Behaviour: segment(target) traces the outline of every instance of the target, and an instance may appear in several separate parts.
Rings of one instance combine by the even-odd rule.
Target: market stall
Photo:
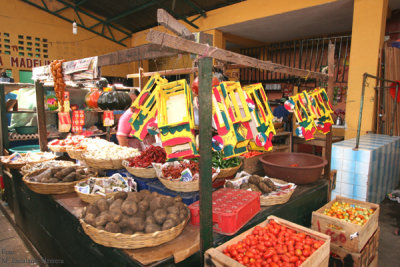
[[[280,175],[264,177],[272,168],[266,167],[268,153],[261,153],[264,173],[254,165],[246,166],[251,173],[237,173],[246,160],[261,155],[248,151],[248,147],[266,152],[272,150],[272,138],[275,132],[268,103],[261,84],[242,86],[237,82],[223,82],[212,85],[211,58],[255,68],[301,76],[309,76],[326,81],[330,76],[258,60],[208,45],[210,37],[200,32],[198,42],[190,41],[195,37],[165,12],[159,11],[160,23],[183,37],[152,31],[148,32],[148,40],[153,43],[89,59],[71,62],[55,62],[51,65],[36,69],[36,83],[40,148],[45,151],[49,148],[56,153],[66,153],[73,159],[77,159],[76,166],[35,165],[26,169],[23,177],[16,166],[10,166],[16,223],[45,257],[60,258],[71,264],[85,266],[95,263],[100,266],[121,265],[161,265],[173,262],[202,262],[206,250],[222,243],[264,221],[272,214],[302,225],[309,225],[312,212],[328,202],[328,179],[319,179],[327,161],[316,157],[315,161],[286,156],[282,168],[298,174],[305,167],[315,170],[313,181],[298,181],[298,185],[278,179]],[[160,134],[163,149],[151,147],[140,153],[136,150],[119,146],[107,141],[76,136],[47,143],[43,102],[43,80],[51,78],[60,99],[63,95],[64,80],[85,77],[94,78],[98,67],[176,54],[180,51],[197,54],[199,78],[198,98],[199,122],[195,123],[193,92],[185,80],[170,82],[156,74],[151,77],[133,104],[132,135],[141,140],[148,134]],[[324,89],[316,88],[312,93],[303,92],[290,98],[288,109],[293,111],[298,122],[297,135],[310,140],[316,130],[328,135],[331,123],[329,100]],[[327,262],[330,239],[327,235],[314,234],[320,245],[298,261],[306,267],[317,257],[322,265]],[[313,232],[276,218],[277,223],[290,225],[297,234]],[[61,102],[60,128],[69,126],[62,118],[68,117]],[[76,63],[83,64],[89,60],[91,68],[77,71]],[[13,162],[13,158],[5,157],[2,163]],[[325,158],[330,159],[330,150],[327,146]],[[329,177],[330,168],[325,168],[325,175]],[[222,184],[215,184],[218,178],[222,179]],[[52,217],[42,216],[50,212]],[[162,192],[157,192],[157,183]],[[211,189],[222,185],[222,189]],[[225,178],[235,178],[226,182]]]

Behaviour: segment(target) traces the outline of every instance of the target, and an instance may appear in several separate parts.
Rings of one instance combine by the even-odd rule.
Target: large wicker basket
[[[68,148],[67,146],[53,145],[48,145],[49,150],[51,150],[53,152],[67,152],[67,148]]]
[[[115,195],[118,192],[107,193],[105,196],[97,194],[87,194],[79,192],[78,188],[77,190],[77,185],[78,183],[76,183],[74,187],[74,189],[77,194],[82,201],[90,204],[98,200],[98,199],[105,198],[103,197],[109,198]],[[79,181],[79,183],[84,182],[91,178],[89,177]],[[95,177],[99,179],[104,178],[109,178],[107,177]]]
[[[155,169],[153,167],[149,168],[130,167],[129,168],[129,164],[127,160],[124,160],[122,163],[123,167],[130,173],[137,177],[142,178],[156,178],[157,176]]]
[[[74,187],[77,183],[81,181],[81,180],[71,182],[59,183],[41,183],[37,182],[29,181],[29,177],[36,174],[40,174],[41,172],[45,171],[45,169],[41,169],[41,170],[34,171],[27,174],[23,176],[23,180],[27,187],[33,191],[39,194],[62,194],[74,192]]]
[[[162,177],[158,177],[161,183],[166,187],[174,191],[181,192],[192,192],[199,191],[199,180],[188,181],[170,180]],[[217,179],[218,175],[212,178],[213,183],[216,179]]]
[[[83,152],[84,154],[86,150],[80,149],[76,149],[73,147],[68,147],[66,150],[66,151],[71,159],[81,160],[85,159],[83,157]]]
[[[27,162],[19,163],[15,163],[9,162],[7,163],[2,161],[2,165],[6,168],[14,169],[18,169],[18,170],[25,166],[27,164],[34,164],[47,161],[52,160],[56,158],[56,156],[55,156],[51,158],[48,158],[36,161]],[[25,156],[26,153],[21,153],[22,156]]]
[[[286,193],[285,193],[278,195],[269,195],[265,196],[261,195],[260,198],[260,205],[263,206],[269,206],[286,203],[290,198],[292,195],[294,191],[294,189],[292,190],[290,190]],[[286,184],[288,183],[282,180],[273,178],[268,178],[271,180],[276,183],[282,184]]]
[[[98,159],[88,157],[83,154],[83,159],[86,163],[89,166],[96,169],[122,169],[123,167],[122,163],[123,159],[114,160],[110,160]]]
[[[181,234],[188,221],[190,217],[190,213],[188,210],[188,217],[182,222],[178,225],[168,230],[153,232],[155,233],[137,233],[130,235],[119,233],[113,233],[98,229],[86,223],[80,218],[80,222],[85,233],[95,242],[104,246],[111,247],[126,249],[133,249],[147,247],[152,247],[157,246],[170,241],[174,239]]]
[[[27,163],[26,165],[21,168],[20,172],[23,176],[24,175],[28,173],[33,171],[31,169],[33,165],[38,164],[36,163]],[[66,161],[58,160],[56,161],[60,164],[57,166],[64,167],[74,166],[76,165],[75,163],[71,161]],[[40,168],[40,170],[42,169],[46,169],[49,167],[44,167],[46,168]],[[37,170],[39,170],[38,168]]]
[[[217,177],[218,179],[225,178],[230,178],[234,177],[242,165],[243,163],[241,162],[238,166],[230,168],[220,169],[220,171]]]

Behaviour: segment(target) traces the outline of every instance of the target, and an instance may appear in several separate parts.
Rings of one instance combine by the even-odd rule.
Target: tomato
[[[279,265],[274,262],[273,261],[270,265],[270,267],[279,267]]]
[[[304,255],[303,254],[303,253],[300,249],[296,249],[295,251],[295,255],[298,256]]]
[[[296,263],[296,267],[300,266],[303,262],[304,261],[298,260]]]
[[[287,262],[291,261],[290,260],[288,256],[286,255],[282,255],[281,257],[282,261]]]
[[[274,262],[278,262],[279,260],[279,256],[275,254],[275,255],[272,256],[272,261]]]
[[[304,249],[302,253],[305,257],[309,257],[311,255],[311,251],[308,249]]]
[[[249,263],[249,257],[246,255],[245,255],[242,260],[243,262],[243,264],[245,264]]]
[[[300,259],[296,256],[292,256],[289,258],[289,262],[294,263],[295,263]]]

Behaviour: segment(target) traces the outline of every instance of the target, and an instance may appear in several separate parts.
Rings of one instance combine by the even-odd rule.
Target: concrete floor
[[[385,199],[380,205],[381,210],[379,219],[380,235],[378,257],[379,261],[378,266],[387,267],[385,266],[396,267],[400,267],[400,236],[393,235],[395,230],[400,227],[400,204],[396,202]],[[1,208],[0,211],[0,266],[10,266],[14,267],[25,266],[47,266],[43,263],[37,264],[38,261],[28,249],[9,221],[3,213],[6,211],[9,217],[10,214],[4,202],[0,201]]]

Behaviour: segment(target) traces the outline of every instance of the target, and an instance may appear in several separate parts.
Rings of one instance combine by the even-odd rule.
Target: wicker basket
[[[142,178],[156,178],[157,176],[155,169],[153,167],[149,168],[130,167],[129,168],[129,164],[127,160],[124,160],[122,163],[123,167],[130,173],[137,177]]]
[[[27,163],[26,165],[21,168],[20,172],[23,176],[24,175],[28,173],[33,171],[29,169],[32,167],[30,166],[32,166],[38,163]],[[61,161],[57,161],[60,165],[57,166],[64,167],[75,166],[76,164],[74,162],[70,161],[65,161],[59,160]],[[47,169],[48,167],[44,168],[39,169]],[[37,170],[39,170],[38,168]]]
[[[261,195],[260,198],[260,205],[263,206],[269,206],[286,203],[290,198],[294,191],[295,190],[290,190],[287,193],[279,195],[274,195],[270,196],[270,195],[265,196]],[[286,184],[288,183],[282,180],[273,178],[268,178],[271,179],[273,182],[282,184]]]
[[[53,156],[55,157],[43,159],[38,161],[25,162],[21,163],[14,163],[10,162],[6,163],[2,161],[2,165],[6,168],[14,169],[18,169],[18,170],[25,166],[27,164],[34,164],[47,161],[52,160],[56,158],[56,156]],[[25,156],[26,153],[21,153],[22,156]]]
[[[220,171],[217,177],[218,179],[225,178],[230,178],[234,177],[242,165],[243,163],[241,162],[238,166],[230,168],[220,169]]]
[[[168,230],[153,232],[155,233],[138,233],[131,235],[124,234],[120,233],[113,233],[98,229],[86,223],[80,218],[80,222],[85,233],[95,242],[104,246],[111,247],[126,249],[133,249],[147,247],[152,247],[157,246],[170,241],[174,239],[181,234],[188,221],[190,217],[190,213],[188,210],[188,216],[183,222],[176,226]]]
[[[48,148],[53,152],[67,152],[67,146],[53,145],[48,145]]]
[[[86,154],[81,154],[83,155],[83,159],[86,163],[89,166],[96,169],[122,169],[123,167],[122,163],[123,159],[113,160],[107,160],[91,158],[84,155]]]
[[[77,190],[77,185],[78,183],[76,183],[74,187],[74,189],[77,194],[82,201],[90,204],[98,200],[99,199],[106,197],[107,198],[114,196],[117,192],[115,192],[107,193],[105,196],[97,194],[88,194],[82,193]],[[79,181],[79,183],[84,182],[91,178],[89,177]],[[108,177],[95,177],[99,179],[104,178],[110,178]]]
[[[82,160],[83,160],[83,153],[84,153],[87,151],[83,149],[76,149],[73,147],[68,147],[66,150],[66,151],[71,159]]]
[[[192,192],[199,191],[199,181],[198,179],[193,181],[186,181],[172,180],[166,179],[162,177],[158,177],[161,183],[166,187],[174,191],[181,192]],[[213,183],[218,177],[219,176],[217,176],[216,176],[212,178]]]
[[[71,182],[61,183],[42,183],[29,181],[29,177],[36,174],[39,174],[45,170],[46,169],[41,169],[43,170],[39,170],[31,172],[23,176],[23,180],[27,187],[33,191],[39,194],[62,194],[74,192],[74,185],[81,181],[80,180]]]

